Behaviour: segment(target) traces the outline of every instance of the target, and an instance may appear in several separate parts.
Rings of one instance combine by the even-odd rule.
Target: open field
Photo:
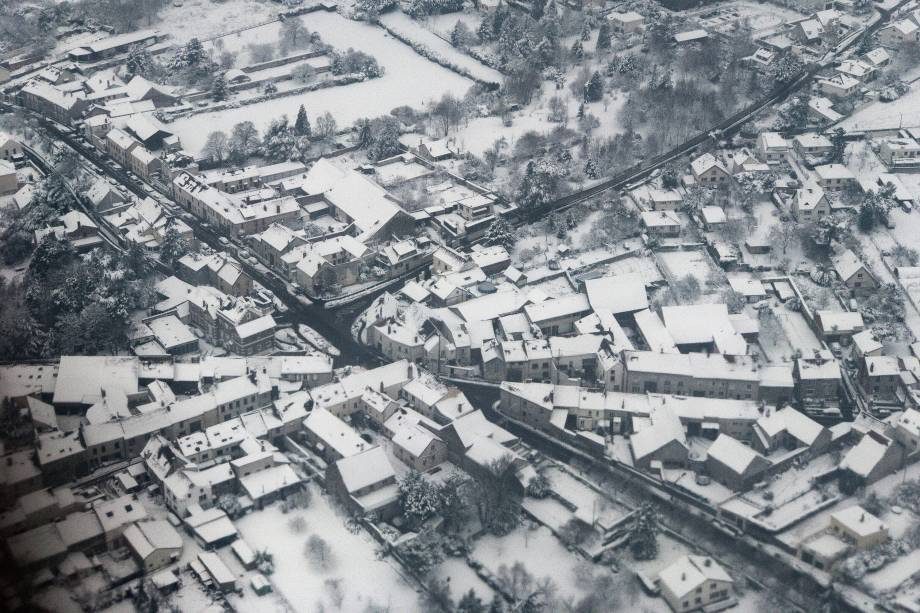
[[[461,96],[473,85],[472,81],[440,66],[419,55],[410,47],[392,38],[381,29],[361,22],[349,20],[335,13],[315,12],[302,17],[305,25],[310,31],[318,31],[324,41],[341,50],[352,47],[375,57],[386,72],[383,77],[349,85],[324,89],[300,95],[284,97],[238,108],[192,116],[168,124],[167,128],[180,136],[185,147],[192,152],[200,151],[209,133],[216,130],[230,131],[237,122],[251,120],[261,132],[273,119],[286,113],[292,120],[300,105],[304,104],[312,118],[329,111],[333,115],[340,127],[345,127],[363,117],[374,117],[402,105],[420,107],[448,92]]]

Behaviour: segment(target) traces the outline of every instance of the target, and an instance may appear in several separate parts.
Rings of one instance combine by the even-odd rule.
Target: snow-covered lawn
[[[452,598],[457,601],[471,589],[486,603],[490,602],[494,595],[494,591],[476,575],[463,558],[448,557],[431,573],[435,578],[448,581],[450,586]]]
[[[167,3],[160,13],[159,20],[149,26],[170,35],[170,41],[179,44],[184,43],[193,38],[205,39],[265,22],[275,18],[278,4],[256,0],[228,0],[218,3],[208,0],[186,0],[181,6],[176,6],[172,3]]]
[[[920,127],[920,88],[914,86],[914,88],[896,101],[888,103],[877,101],[864,107],[842,121],[839,125],[847,131],[904,127]]]
[[[693,276],[702,284],[715,269],[708,254],[702,249],[683,251],[664,251],[656,252],[656,256],[665,267],[674,279],[679,279],[689,275]]]
[[[503,82],[503,76],[498,71],[483,64],[452,45],[447,41],[430,31],[401,11],[391,11],[381,15],[380,20],[386,27],[417,44],[425,47],[450,63],[467,71],[473,76],[484,81],[499,83]]]
[[[327,497],[311,486],[313,495],[309,508],[283,514],[279,504],[249,514],[237,521],[237,527],[244,539],[255,549],[266,549],[274,555],[275,571],[269,578],[274,586],[298,612],[310,613],[320,610],[362,611],[372,602],[394,611],[414,611],[419,607],[415,587],[407,582],[389,559],[378,560],[375,553],[378,544],[366,533],[353,534],[344,527],[345,515],[332,507]],[[333,556],[328,569],[318,568],[309,561],[304,551],[308,538],[313,534],[319,534],[329,545]],[[303,516],[307,528],[298,535],[287,525],[295,516]],[[339,594],[344,600],[336,607],[334,590],[330,588],[330,581],[339,581]]]
[[[814,350],[819,350],[823,348],[820,341],[810,327],[802,314],[798,312],[794,312],[784,308],[777,308],[775,313],[781,324],[784,332],[790,344],[794,349],[798,349],[807,354]]]
[[[342,51],[351,47],[374,56],[385,71],[383,77],[345,86],[328,88],[295,96],[289,96],[239,108],[196,115],[168,124],[167,129],[179,135],[185,148],[192,152],[200,152],[210,132],[217,130],[229,132],[236,123],[249,120],[261,131],[274,119],[286,114],[293,120],[300,105],[305,105],[312,118],[327,112],[331,112],[340,127],[346,127],[361,117],[375,117],[403,104],[419,108],[448,91],[458,96],[464,95],[473,82],[420,56],[410,47],[391,37],[380,28],[347,19],[335,13],[319,11],[301,17],[308,30],[319,32],[323,41]]]

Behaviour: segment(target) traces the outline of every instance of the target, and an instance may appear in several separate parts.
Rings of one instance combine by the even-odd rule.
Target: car
[[[244,258],[248,258],[249,254],[248,250],[244,249],[240,249],[238,253],[239,257]]]
[[[291,288],[292,292],[296,295],[302,295],[304,292],[303,288],[297,283],[291,283]]]
[[[701,474],[697,474],[695,480],[697,485],[705,486],[710,484],[711,480],[709,476]]]
[[[219,237],[219,239],[218,239],[221,245],[226,246],[228,246],[230,244],[229,240],[225,237]]]
[[[910,202],[906,201],[905,201],[901,203],[902,210],[904,210],[904,212],[909,213],[912,211],[912,206]]]

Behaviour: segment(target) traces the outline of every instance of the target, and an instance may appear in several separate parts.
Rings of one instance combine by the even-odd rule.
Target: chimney
[[[682,573],[681,576],[681,581],[686,581],[686,573]]]
[[[711,560],[710,558],[706,558],[704,562],[704,566],[706,567],[710,567],[711,565]]]

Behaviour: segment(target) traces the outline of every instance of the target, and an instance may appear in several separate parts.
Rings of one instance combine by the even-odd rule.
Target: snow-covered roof
[[[833,259],[833,264],[836,271],[842,280],[846,282],[862,269],[868,270],[856,254],[852,250],[848,249],[841,254]]]
[[[376,446],[361,452],[336,461],[336,465],[347,491],[352,494],[369,486],[377,484],[382,484],[395,478],[395,473],[385,451],[382,447]]]
[[[863,436],[859,443],[849,450],[841,462],[840,467],[842,469],[851,471],[857,475],[864,477],[868,476],[885,456],[888,449],[888,445],[877,440],[874,436],[868,434]]]
[[[758,420],[757,425],[771,438],[784,431],[803,443],[810,446],[824,430],[824,427],[806,415],[791,407],[786,407]]]
[[[241,487],[252,500],[258,500],[292,485],[299,484],[301,480],[289,464],[283,463],[259,470],[244,476],[239,479]]]
[[[762,464],[769,463],[760,454],[729,435],[720,434],[712,444],[707,451],[708,458],[714,459],[739,475],[744,475],[759,459]]]
[[[835,163],[831,164],[820,165],[815,167],[815,172],[821,180],[831,180],[838,179],[842,180],[855,178],[855,176],[849,168],[842,164]]]
[[[117,388],[129,395],[138,392],[139,361],[136,357],[110,356],[62,356],[58,367],[57,382],[54,388],[53,404],[94,404],[102,399],[102,388]]]
[[[852,312],[828,310],[821,310],[816,313],[820,321],[822,331],[826,334],[831,333],[847,333],[861,330],[865,327],[862,315],[858,312]]]
[[[659,573],[659,580],[676,598],[680,599],[693,592],[697,587],[704,586],[706,582],[713,581],[732,583],[733,581],[726,571],[714,559],[704,556],[695,556],[687,555],[681,557]]]
[[[845,509],[834,512],[831,516],[833,520],[840,524],[844,529],[858,537],[864,537],[873,535],[879,532],[887,532],[887,525],[874,515],[860,506],[856,505]]]
[[[681,32],[674,35],[674,40],[679,43],[691,42],[708,38],[709,35],[707,31],[703,29],[696,29],[692,30]]]
[[[720,206],[709,205],[702,207],[700,211],[704,222],[709,225],[726,223],[727,219],[725,212]]]
[[[645,226],[649,228],[681,226],[681,222],[679,218],[674,212],[665,210],[659,211],[642,211],[641,217]]]
[[[727,171],[722,163],[711,153],[706,153],[694,159],[691,163],[691,170],[697,178],[706,172],[714,168],[721,170],[723,173],[727,173]]]
[[[864,355],[880,350],[882,347],[882,343],[877,339],[872,331],[867,329],[853,335],[851,339],[857,349]]]
[[[609,311],[615,314],[628,313],[648,308],[648,303],[645,283],[641,275],[637,273],[627,273],[585,280],[585,290],[590,307],[597,311]]]
[[[131,525],[124,531],[123,535],[131,549],[143,560],[156,551],[163,549],[181,549],[183,544],[182,537],[168,521],[161,519],[142,521]]]
[[[417,424],[413,424],[399,429],[392,438],[392,443],[397,447],[401,448],[414,457],[418,457],[422,455],[428,447],[436,441],[440,439],[427,429],[422,427]]]
[[[334,450],[343,457],[349,457],[357,454],[367,449],[368,445],[353,428],[327,410],[321,407],[313,409],[303,422],[306,429],[310,431],[326,445]]]

